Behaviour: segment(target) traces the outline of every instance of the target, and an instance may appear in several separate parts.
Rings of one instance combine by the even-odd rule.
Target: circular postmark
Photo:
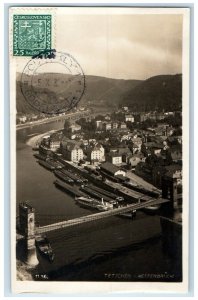
[[[66,112],[77,106],[84,93],[85,87],[85,77],[81,67],[74,57],[69,54],[59,52],[55,52],[55,55],[46,57],[46,56],[39,55],[29,61],[26,65],[21,76],[21,92],[28,103],[36,110],[48,114],[58,114]]]

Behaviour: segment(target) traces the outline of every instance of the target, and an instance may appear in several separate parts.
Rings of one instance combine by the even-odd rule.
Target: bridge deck
[[[111,210],[93,214],[73,219],[59,222],[44,226],[36,228],[36,233],[42,233],[51,231],[59,229],[73,226],[92,221],[101,219],[112,216],[117,215],[128,212],[133,210],[137,210],[153,205],[161,204],[164,203],[169,202],[169,200],[161,198],[159,199],[153,199],[143,203],[138,203],[127,205],[126,207],[116,208]]]

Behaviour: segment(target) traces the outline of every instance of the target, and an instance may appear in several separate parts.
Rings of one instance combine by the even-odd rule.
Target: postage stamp
[[[58,52],[54,49],[46,50],[33,57],[26,65],[21,76],[21,92],[28,103],[35,109],[43,113],[52,114],[58,114],[63,113],[77,106],[84,93],[85,87],[85,77],[81,67],[74,57],[69,54]]]
[[[13,56],[32,56],[39,53],[41,51],[47,49],[51,49],[52,21],[52,16],[43,14],[44,15],[13,15]]]

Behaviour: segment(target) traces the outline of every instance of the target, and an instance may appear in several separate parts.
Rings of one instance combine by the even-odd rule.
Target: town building
[[[125,176],[126,174],[126,172],[120,168],[109,162],[104,162],[106,163],[102,163],[100,167],[101,171],[103,171],[103,172],[108,174],[112,176]]]
[[[112,148],[110,151],[110,152],[114,152],[114,154],[117,154],[122,156],[122,161],[123,163],[127,163],[129,158],[133,155],[132,154],[131,150],[127,147],[121,147],[117,148],[113,148],[115,149]]]
[[[103,123],[103,128],[107,131],[112,129],[112,124],[109,122],[105,123]]]
[[[53,151],[55,151],[60,148],[60,145],[62,138],[63,137],[61,132],[54,132],[56,133],[52,133],[49,137],[46,137],[48,147]]]
[[[43,136],[41,140],[41,143],[40,144],[45,147],[48,147],[49,149],[50,135],[45,135],[47,136]]]
[[[132,136],[133,136],[132,133],[127,133],[124,132],[124,133],[121,137],[120,139],[122,143],[122,141],[127,141],[131,140]]]
[[[127,126],[125,122],[121,122],[119,127],[121,128],[119,129],[126,129],[127,127]]]
[[[21,117],[17,117],[18,122],[21,123],[25,123],[27,121],[27,117],[25,116],[19,116]]]
[[[71,141],[69,142],[61,142],[60,148],[64,159],[68,160],[69,161],[78,162],[83,159],[84,154],[82,148],[81,148],[79,143]]]
[[[125,117],[125,121],[128,122],[132,122],[133,124],[134,120],[134,116],[131,114],[126,114]]]
[[[121,108],[126,112],[129,110],[128,106],[124,106],[124,107]]]
[[[118,165],[122,164],[122,155],[117,152],[111,152],[106,156],[106,160],[112,164],[114,165]]]
[[[54,136],[50,137],[49,142],[49,148],[53,151],[55,151],[60,148],[60,139],[55,136],[53,137]]]
[[[96,127],[97,129],[102,130],[103,128],[103,121],[99,120],[97,120],[96,123]]]
[[[118,127],[118,123],[117,122],[113,122],[112,125],[112,129],[117,129]]]
[[[148,155],[154,154],[156,155],[161,153],[161,152],[164,147],[163,143],[159,144],[158,144],[154,142],[146,142],[148,143],[143,143],[141,147],[141,152],[146,156],[150,156]]]
[[[170,147],[169,150],[171,158],[174,163],[182,163],[182,146],[180,145],[177,145]]]
[[[88,161],[92,163],[95,162],[101,162],[105,161],[105,151],[102,145],[98,144],[96,145],[91,146],[86,149],[87,159]]]
[[[72,133],[77,132],[81,130],[81,126],[75,123],[76,124],[72,124],[70,127]]]
[[[104,119],[108,121],[112,120],[111,119],[110,115],[108,114],[107,114]]]
[[[133,144],[132,148],[133,146],[133,153],[138,152],[136,151],[140,152],[141,150],[142,142],[142,138],[141,138],[137,136],[136,136],[131,139],[131,140]]]
[[[74,132],[76,133],[71,134],[70,138],[72,139],[70,140],[82,140],[83,138],[83,134],[81,132],[77,133],[79,132]]]
[[[133,168],[135,168],[137,165],[139,163],[143,161],[144,161],[145,158],[143,154],[142,153],[138,153],[133,155],[131,155],[133,156],[128,159],[128,164]]]

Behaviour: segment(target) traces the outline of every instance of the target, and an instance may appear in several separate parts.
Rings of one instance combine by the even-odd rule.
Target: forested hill
[[[182,90],[182,75],[163,75],[152,77],[144,81],[136,80],[130,80],[114,79],[96,76],[87,75],[85,78],[86,84],[85,91],[83,96],[79,103],[81,105],[87,104],[94,109],[101,108],[115,109],[120,106],[128,106],[133,110],[141,111],[150,110],[163,109],[173,110],[181,108]],[[17,74],[16,92],[17,98],[17,112],[25,114],[28,113],[39,113],[31,107],[24,98],[21,92],[21,74]],[[63,80],[65,75],[63,74],[53,73],[53,77],[55,76],[56,80]],[[44,86],[39,88],[43,89],[47,94],[47,90],[53,93],[53,88]],[[52,79],[52,73],[46,74],[45,72],[45,80],[48,76]],[[60,94],[65,92],[60,90]],[[36,89],[34,86],[34,90],[39,93]]]
[[[84,94],[79,103],[81,105],[89,104],[89,106],[98,107],[116,108],[122,100],[124,94],[134,88],[134,87],[141,82],[138,80],[132,80],[112,79],[103,77],[93,76],[85,76],[85,90]],[[37,111],[32,108],[27,102],[24,98],[21,92],[21,74],[18,74],[16,86],[17,90],[17,113],[30,113],[32,112],[37,113]],[[45,81],[48,77],[51,78],[56,78],[57,82],[60,80],[62,81],[67,79],[67,75],[54,73],[53,76],[51,73],[47,74],[45,72]],[[34,85],[35,92],[39,92],[39,89],[45,90],[46,93],[48,88],[53,93],[53,87],[40,86],[38,90]],[[59,90],[58,92],[64,93],[64,91]]]
[[[141,82],[135,87],[128,91],[126,93],[123,97],[122,104],[127,106],[133,109],[133,110],[146,111],[161,109],[170,110],[176,110],[181,109],[182,101],[182,74],[177,74],[175,75],[161,75],[153,77]]]

